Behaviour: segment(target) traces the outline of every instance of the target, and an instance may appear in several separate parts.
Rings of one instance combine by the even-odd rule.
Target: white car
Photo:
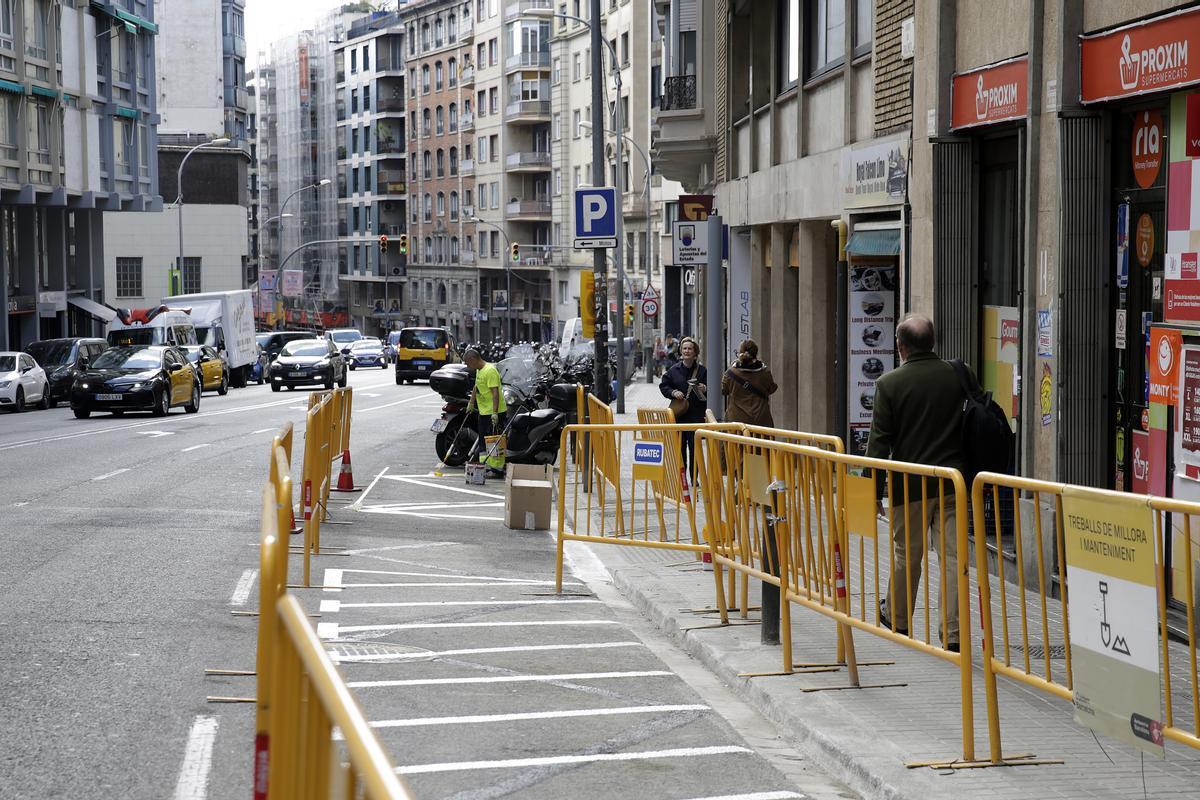
[[[0,352],[0,408],[6,408],[18,412],[23,411],[27,403],[37,403],[40,408],[45,409],[50,408],[50,395],[48,379],[44,371],[29,354],[14,352]]]

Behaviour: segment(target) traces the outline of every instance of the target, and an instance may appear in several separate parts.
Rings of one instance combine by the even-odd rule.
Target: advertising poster
[[[1051,308],[1041,308],[1037,310],[1038,324],[1038,358],[1053,358],[1053,313]]]
[[[1129,225],[1130,209],[1129,204],[1123,203],[1118,205],[1117,214],[1117,256],[1116,263],[1118,288],[1124,289],[1128,287],[1129,279]]]
[[[286,297],[298,297],[302,295],[303,291],[303,270],[297,269],[282,270],[282,295]]]
[[[1179,393],[1178,368],[1183,337],[1179,330],[1153,327],[1151,331],[1151,357],[1146,367],[1150,375],[1150,401],[1148,411],[1148,419],[1150,435],[1150,493],[1162,496],[1167,495],[1167,459],[1168,447],[1167,432],[1168,408],[1176,405]]]
[[[742,341],[753,337],[751,301],[751,268],[750,237],[741,235],[731,235],[730,240],[727,274],[727,360],[733,357]]]
[[[1180,357],[1179,380],[1179,413],[1176,421],[1179,431],[1183,471],[1189,477],[1200,480],[1200,347],[1187,346],[1182,348]]]
[[[1154,530],[1154,516],[1145,498],[1134,495],[1121,497],[1069,485],[1062,496],[1068,584],[1072,589],[1068,609],[1076,722],[1158,757],[1164,757],[1160,676]]]
[[[848,314],[848,390],[847,394],[849,431],[848,452],[855,454],[865,453],[870,430],[874,401],[875,384],[880,377],[895,367],[895,304],[896,272],[894,263],[879,264],[852,264],[849,269]]]
[[[908,165],[911,145],[908,133],[883,140],[875,140],[868,144],[851,146],[844,151],[842,168],[844,189],[844,204],[846,208],[859,208],[892,205],[903,203],[907,194]]]
[[[993,399],[1004,411],[1015,428],[1019,410],[1017,379],[1019,373],[1020,343],[1019,308],[1003,306],[983,306],[983,350],[981,382],[984,389],[992,392]]]

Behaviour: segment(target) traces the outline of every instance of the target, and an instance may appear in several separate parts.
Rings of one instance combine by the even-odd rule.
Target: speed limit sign
[[[642,311],[644,316],[653,317],[657,315],[659,309],[657,300],[652,298],[643,299],[642,306]]]

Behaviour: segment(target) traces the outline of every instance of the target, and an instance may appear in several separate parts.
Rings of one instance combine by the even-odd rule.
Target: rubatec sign
[[[1177,88],[1200,82],[1200,8],[1191,8],[1098,34],[1081,36],[1081,102],[1090,103]]]

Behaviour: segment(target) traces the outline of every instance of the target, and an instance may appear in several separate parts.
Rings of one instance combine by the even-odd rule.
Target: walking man
[[[469,416],[472,406],[478,413],[478,427],[479,439],[476,454],[485,447],[486,438],[502,428],[502,416],[507,410],[499,371],[495,365],[484,360],[478,350],[471,348],[464,353],[464,363],[475,372],[475,389],[469,402],[467,412]],[[502,472],[504,461],[503,452],[497,455],[488,457],[484,460],[494,472]]]
[[[876,383],[872,424],[867,451],[867,457],[963,469],[965,465],[962,436],[965,397],[953,365],[936,356],[934,326],[927,317],[913,314],[906,317],[896,328],[896,344],[902,366],[882,376]],[[955,533],[955,502],[951,487],[944,483],[939,504],[938,479],[926,478],[923,504],[921,478],[912,476],[891,486],[893,542],[889,588],[879,607],[879,624],[905,635],[909,632],[915,599],[922,575],[923,552],[932,544],[943,566],[941,586],[939,628],[945,649],[959,651],[959,618],[957,596],[957,543]],[[973,373],[969,382],[978,389]]]

